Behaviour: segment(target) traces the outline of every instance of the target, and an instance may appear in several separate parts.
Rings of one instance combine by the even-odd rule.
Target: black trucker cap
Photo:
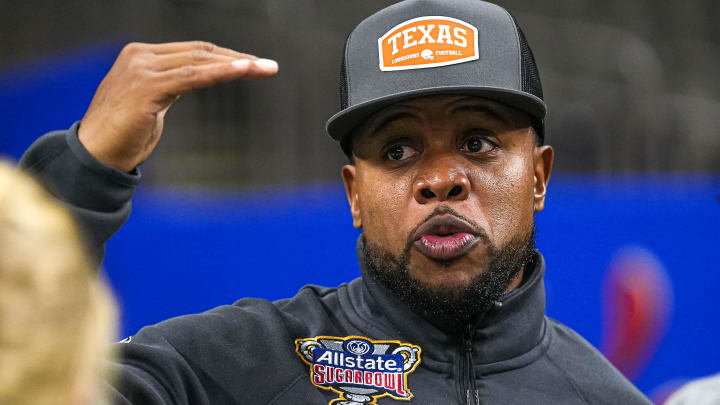
[[[339,141],[346,154],[350,155],[351,149],[349,135],[354,128],[378,110],[397,102],[421,96],[441,94],[463,94],[479,96],[499,102],[528,113],[534,120],[534,127],[542,142],[544,138],[544,121],[546,110],[539,76],[532,52],[520,28],[513,17],[502,7],[479,0],[405,0],[388,7],[363,20],[348,36],[342,60],[340,90],[341,110],[327,121],[326,130],[331,137]]]

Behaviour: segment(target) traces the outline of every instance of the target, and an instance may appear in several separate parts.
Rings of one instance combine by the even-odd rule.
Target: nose
[[[413,185],[413,192],[415,200],[420,204],[424,204],[436,201],[440,202],[444,201],[453,200],[461,201],[468,198],[471,187],[470,182],[465,171],[456,167],[449,167],[446,165],[440,164],[426,170],[417,177]]]

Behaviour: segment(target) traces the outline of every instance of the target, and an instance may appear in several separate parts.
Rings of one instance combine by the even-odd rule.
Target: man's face
[[[342,170],[355,227],[362,228],[367,245],[381,248],[383,252],[407,261],[408,274],[429,290],[446,291],[463,288],[489,268],[493,252],[532,232],[534,213],[543,209],[546,187],[552,165],[553,151],[549,146],[538,146],[529,117],[513,109],[489,100],[465,96],[429,96],[395,104],[373,115],[356,133],[353,140],[354,164],[345,166]],[[521,278],[519,273],[511,287],[518,284]]]

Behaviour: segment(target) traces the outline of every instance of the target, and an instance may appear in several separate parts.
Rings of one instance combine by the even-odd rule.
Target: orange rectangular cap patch
[[[461,20],[449,17],[439,16],[425,16],[406,21],[394,27],[378,39],[379,57],[379,66],[381,71],[388,71],[427,68],[450,65],[479,59],[478,44],[478,33],[477,28]]]

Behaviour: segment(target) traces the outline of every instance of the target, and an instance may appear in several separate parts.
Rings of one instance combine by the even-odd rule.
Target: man
[[[500,7],[476,0],[407,0],[387,8],[362,21],[349,36],[342,60],[341,111],[328,121],[327,130],[352,161],[341,170],[355,227],[364,230],[357,244],[362,277],[336,288],[305,287],[294,298],[272,302],[248,299],[198,315],[184,316],[145,328],[121,344],[121,362],[115,366],[120,378],[113,389],[118,404],[390,404],[403,399],[419,404],[649,404],[648,400],[575,332],[544,315],[543,259],[533,246],[534,213],[543,210],[554,150],[543,144],[545,106],[532,52],[512,17]],[[276,63],[203,43],[172,43],[159,45],[133,44],[125,48],[100,86],[83,120],[68,131],[45,135],[26,154],[21,164],[43,177],[55,194],[70,204],[91,230],[91,241],[98,250],[129,214],[131,196],[140,176],[136,167],[149,156],[161,136],[164,115],[174,100],[187,91],[240,77],[264,77],[276,73]]]

